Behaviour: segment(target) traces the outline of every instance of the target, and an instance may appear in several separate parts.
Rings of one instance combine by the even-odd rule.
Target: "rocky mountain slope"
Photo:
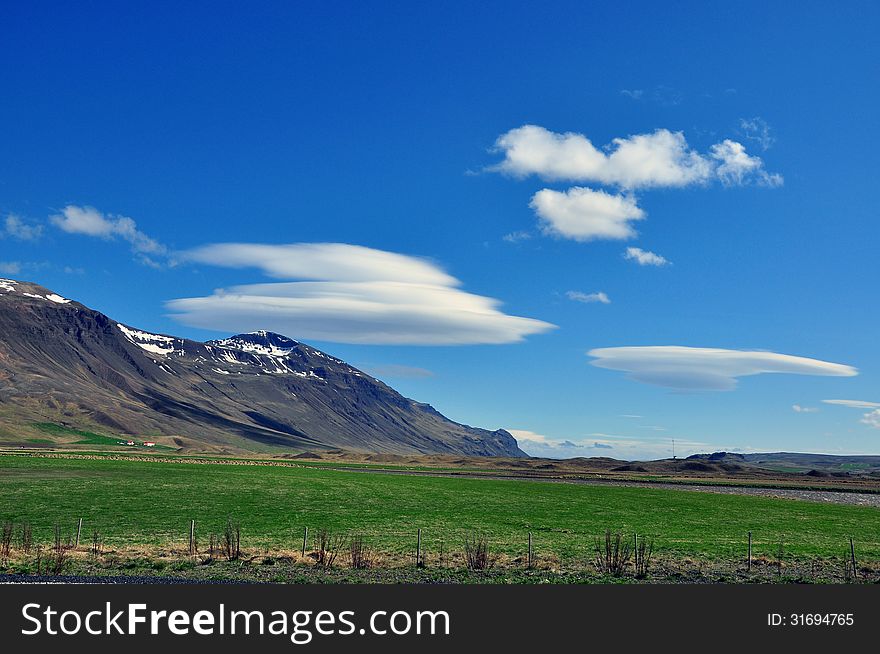
[[[439,453],[484,456],[525,456],[512,436],[504,430],[490,431],[454,423],[426,404],[407,399],[383,383],[336,358],[278,334],[259,332],[204,343],[138,330],[33,283],[0,278],[0,444],[11,444],[34,424],[57,424],[69,429],[98,431],[115,436],[152,440],[174,448],[196,451],[292,451],[339,448],[370,453]]]

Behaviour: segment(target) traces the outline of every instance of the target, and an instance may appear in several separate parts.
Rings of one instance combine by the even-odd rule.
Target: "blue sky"
[[[875,3],[803,3],[794,13],[787,3],[617,3],[611,8],[577,3],[370,3],[314,4],[153,3],[136,8],[97,3],[74,7],[34,3],[2,8],[0,207],[0,275],[35,281],[139,328],[203,339],[259,326],[275,327],[369,370],[403,392],[469,424],[515,430],[530,453],[558,456],[668,456],[673,437],[679,454],[718,449],[878,453],[880,386],[876,177],[880,10]],[[588,351],[640,346],[702,348],[710,350],[608,350],[598,359]]]

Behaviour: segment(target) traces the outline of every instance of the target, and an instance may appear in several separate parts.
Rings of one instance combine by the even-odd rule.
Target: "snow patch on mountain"
[[[184,355],[184,350],[175,348],[174,344],[181,340],[171,337],[153,334],[134,329],[129,328],[121,324],[116,325],[129,341],[148,352],[165,356],[171,354]]]

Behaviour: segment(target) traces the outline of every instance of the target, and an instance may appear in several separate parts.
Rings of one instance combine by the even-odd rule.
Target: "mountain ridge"
[[[408,454],[444,453],[477,456],[527,456],[507,431],[479,429],[451,421],[428,405],[404,397],[387,385],[339,359],[283,335],[262,331],[203,342],[137,329],[34,283],[4,278],[0,280],[0,423],[9,438],[25,424],[51,421],[77,428],[103,427],[118,435],[152,439],[178,449],[197,451],[252,451],[261,449],[349,449],[362,452]]]

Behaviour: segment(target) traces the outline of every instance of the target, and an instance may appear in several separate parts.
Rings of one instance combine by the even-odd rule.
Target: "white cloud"
[[[311,280],[246,285],[217,290],[211,296],[171,300],[167,304],[175,318],[186,325],[220,331],[246,332],[265,329],[286,334],[294,338],[364,344],[452,345],[513,343],[556,327],[540,320],[508,315],[499,310],[499,300],[468,293],[458,288],[461,283],[430,260],[348,244],[324,243],[277,245],[253,244],[214,244],[177,255],[182,260],[232,268],[259,268],[268,276],[290,280]]]
[[[763,162],[758,156],[751,156],[746,153],[745,148],[742,144],[726,138],[724,141],[711,147],[711,155],[718,163],[715,171],[718,178],[725,185],[741,185],[753,179],[758,184],[769,186],[780,186],[784,182],[781,175],[767,173],[763,166]]]
[[[740,119],[740,128],[746,139],[757,142],[765,152],[774,144],[776,140],[768,123],[762,117],[755,117],[750,119]]]
[[[601,291],[587,294],[580,291],[569,291],[565,294],[570,300],[583,303],[595,303],[610,304],[611,302],[607,294]]]
[[[647,251],[637,247],[628,247],[623,255],[626,260],[632,260],[643,266],[661,266],[670,265],[670,262],[664,257],[653,252]]]
[[[880,409],[874,409],[874,410],[865,414],[861,420],[862,423],[874,428],[880,429]]]
[[[144,263],[155,265],[155,262],[147,255],[155,255],[162,256],[168,254],[168,249],[162,244],[146,235],[138,229],[135,221],[129,217],[102,213],[93,207],[85,206],[68,205],[58,214],[50,216],[50,221],[59,228],[67,233],[78,234],[110,240],[120,238],[130,244],[132,251],[139,255]]]
[[[19,216],[10,213],[5,219],[3,232],[0,234],[23,241],[34,241],[40,238],[43,232],[43,225],[32,225],[25,223]]]
[[[542,230],[548,234],[569,238],[579,241],[587,241],[597,239],[628,239],[637,235],[630,222],[643,219],[646,215],[637,205],[634,197],[607,193],[604,191],[581,187],[574,187],[563,192],[547,189],[540,190],[531,199],[530,206],[542,221]]]
[[[611,457],[623,460],[647,460],[671,457],[672,451],[671,438],[667,436],[660,438],[649,438],[600,433],[592,433],[582,438],[554,439],[529,430],[507,429],[516,438],[521,449],[531,456],[561,459],[576,457]],[[732,447],[726,447],[675,437],[676,454],[682,457],[698,452],[731,451]]]
[[[808,407],[802,406],[798,404],[792,404],[792,410],[797,413],[815,413],[819,411],[819,409],[815,407]]]
[[[880,403],[869,401],[845,399],[828,399],[822,401],[823,403],[842,406],[850,408],[861,409],[871,409],[865,413],[860,421],[862,423],[875,428],[880,428]]]
[[[551,441],[545,435],[539,434],[532,431],[520,429],[507,429],[507,431],[517,439],[518,443],[522,444],[523,442],[536,443],[548,443]]]
[[[634,100],[641,100],[644,96],[644,89],[621,89],[620,93]]]
[[[18,262],[4,262],[0,261],[0,274],[15,275],[19,274],[21,271],[21,264]]]
[[[507,234],[502,237],[503,240],[508,243],[517,243],[523,241],[528,240],[532,238],[532,234],[530,232],[522,230],[518,230]]]
[[[598,367],[626,372],[628,377],[636,381],[683,390],[732,390],[736,385],[738,377],[767,373],[783,373],[828,376],[853,376],[859,373],[851,366],[807,358],[762,351],[746,351],[710,348],[699,348],[680,346],[646,346],[642,347],[617,347],[593,349],[587,353],[596,359],[590,363]]]
[[[719,179],[726,184],[754,182],[776,185],[782,182],[781,176],[767,174],[760,158],[747,155],[742,145],[729,139],[710,147],[710,154],[701,154],[689,146],[683,133],[662,129],[649,133],[613,139],[611,145],[597,149],[585,135],[571,132],[559,134],[537,125],[526,125],[508,131],[497,139],[494,150],[503,153],[505,159],[488,169],[521,177],[536,175],[545,179],[598,183],[630,190],[655,187],[683,187]]]
[[[867,409],[880,408],[880,403],[860,400],[840,399],[827,399],[822,401],[823,403],[861,409]]]

